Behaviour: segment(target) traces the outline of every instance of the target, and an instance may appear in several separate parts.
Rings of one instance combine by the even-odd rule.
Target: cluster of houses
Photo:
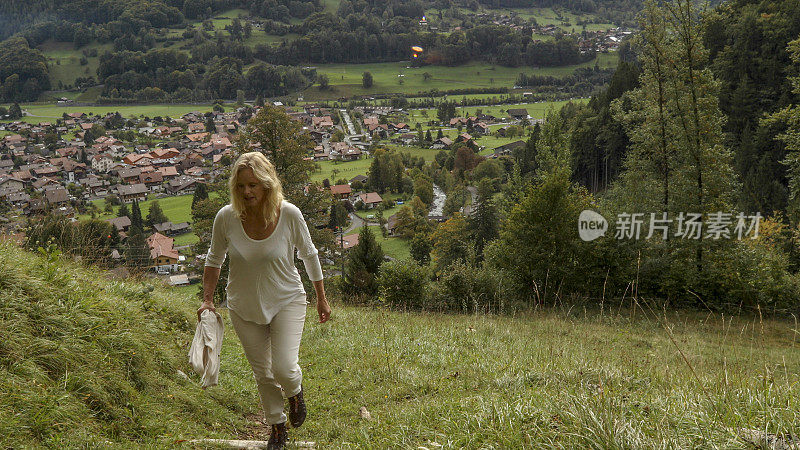
[[[109,134],[97,137],[89,144],[83,139],[86,132],[96,124],[103,124],[110,116],[93,116],[82,113],[71,113],[54,123],[45,122],[37,124],[17,122],[2,125],[2,131],[11,132],[0,140],[0,200],[4,200],[27,215],[56,210],[72,218],[75,212],[74,207],[78,202],[115,195],[123,202],[129,203],[135,200],[144,200],[149,192],[176,195],[192,193],[197,183],[209,181],[219,172],[220,163],[224,157],[232,154],[231,134],[240,127],[235,113],[217,113],[213,119],[215,128],[212,132],[206,131],[206,117],[198,113],[187,114],[169,125],[137,127],[136,131],[159,138],[163,141],[156,147],[127,144]],[[52,152],[52,142],[45,144],[46,136],[61,136],[75,129],[79,130],[74,140],[58,139]]]
[[[604,30],[590,31],[581,30],[580,34],[577,34],[579,48],[582,53],[616,51],[623,39],[630,36],[633,32],[620,27],[615,27]],[[566,26],[572,28],[572,24],[563,21],[561,25],[552,24],[531,26],[514,14],[498,14],[480,13],[475,15],[479,22],[508,27],[520,31],[530,27],[533,34],[543,36],[555,36],[561,33],[568,33],[572,30],[565,30]]]
[[[33,124],[22,121],[0,124],[0,131],[6,132],[0,140],[0,199],[23,217],[51,212],[74,218],[78,207],[89,200],[115,196],[123,203],[145,200],[149,194],[155,193],[159,196],[191,194],[197,185],[214,179],[220,172],[226,157],[231,157],[233,149],[232,136],[240,127],[239,112],[213,114],[211,118],[199,113],[189,113],[164,125],[141,124],[121,127],[123,131],[132,130],[161,141],[154,147],[126,143],[107,133],[88,141],[84,140],[89,129],[115,119],[114,115],[88,115],[84,113],[69,113],[56,121]],[[161,272],[176,270],[179,258],[168,239],[158,238],[151,247],[153,267]],[[173,224],[155,224],[156,236],[172,236],[192,231],[188,223]],[[126,217],[111,220],[124,238],[131,221]],[[8,232],[19,231],[22,224],[3,219],[4,227]],[[72,140],[61,138],[74,132]]]
[[[151,193],[160,196],[191,194],[198,184],[214,180],[233,155],[234,136],[244,122],[238,112],[212,114],[190,113],[162,124],[128,121],[120,128],[151,136],[160,142],[153,146],[133,144],[119,140],[112,131],[85,141],[87,131],[120,117],[71,113],[56,121],[34,124],[20,121],[0,125],[4,135],[0,140],[0,199],[26,216],[53,211],[73,218],[78,206],[89,200],[115,196],[123,203],[146,200]],[[344,142],[330,142],[337,128],[336,112],[314,105],[307,105],[300,111],[287,111],[291,118],[300,122],[315,146],[306,158],[316,160],[357,160],[367,151],[357,138]],[[147,238],[151,253],[151,267],[160,273],[171,273],[180,270],[182,257],[173,246],[173,237],[191,231],[190,223],[166,223],[154,225],[154,233]],[[393,107],[362,107],[362,129],[367,136],[380,139],[389,138],[398,143],[411,145],[419,135],[412,133],[407,123],[381,120],[380,117],[398,113]],[[474,117],[458,117],[450,120],[449,126],[469,129],[453,139],[442,137],[431,143],[432,148],[447,148],[456,143],[474,144],[473,135],[489,134],[489,125],[499,121],[493,116],[482,114]],[[362,203],[367,210],[377,207],[384,199],[376,192],[355,191],[347,184],[330,186],[331,196],[353,204]],[[109,220],[125,238],[131,223],[127,216]],[[525,142],[519,141],[495,149],[495,156],[510,153]],[[509,109],[509,115],[514,119],[529,118],[526,109]],[[393,232],[396,216],[388,218],[389,233]],[[366,186],[366,176],[359,175],[352,180]],[[69,139],[60,138],[71,133],[76,137]],[[349,237],[344,248],[354,244]]]

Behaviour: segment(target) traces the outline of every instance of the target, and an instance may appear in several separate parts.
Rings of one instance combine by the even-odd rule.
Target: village
[[[101,204],[109,214],[111,206],[192,195],[199,184],[214,182],[233,161],[236,135],[259,107],[243,106],[227,112],[190,112],[178,118],[126,118],[117,113],[99,115],[70,111],[57,120],[35,123],[20,121],[0,124],[0,129],[5,135],[0,141],[0,224],[6,234],[24,238],[26,218],[53,213],[74,221],[99,215]],[[509,108],[505,117],[500,118],[487,114],[451,118],[445,122],[425,121],[427,132],[423,133],[422,123],[403,122],[395,119],[410,119],[409,112],[398,108],[375,106],[361,106],[350,109],[339,109],[309,103],[301,107],[286,107],[276,102],[294,120],[300,122],[315,146],[308,151],[307,159],[320,163],[335,162],[340,169],[346,163],[369,158],[375,148],[392,145],[412,149],[446,150],[455,144],[466,145],[489,158],[505,155],[525,144],[524,139],[513,140],[512,129],[520,123],[537,123],[524,108]],[[187,238],[192,232],[192,224],[188,221],[153,223],[147,235],[152,272],[165,276],[173,275],[172,283],[183,284],[189,280],[183,272],[193,256]],[[397,206],[404,202],[385,199],[378,193],[366,190],[369,173],[366,169],[348,180],[324,178],[323,183],[333,197],[345,203],[350,215],[350,231],[365,223],[385,227],[391,237],[397,224],[397,215],[393,214],[383,223],[375,222],[373,214],[356,214],[357,210],[372,210],[380,205]],[[115,226],[124,241],[132,223],[128,216],[104,219]],[[505,136],[507,131],[510,137],[493,149],[477,143],[481,136]],[[440,213],[444,194],[437,190],[439,208],[431,208],[429,219],[440,222],[447,219]],[[358,233],[340,237],[339,244],[345,251],[358,243]],[[122,263],[125,258],[114,249],[112,258]],[[175,245],[176,237],[184,245]]]

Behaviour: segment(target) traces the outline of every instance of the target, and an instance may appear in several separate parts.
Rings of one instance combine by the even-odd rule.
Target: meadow
[[[73,105],[59,106],[51,104],[21,104],[22,109],[28,113],[20,120],[31,123],[52,122],[66,113],[82,112],[87,114],[100,115],[118,112],[126,118],[147,117],[153,118],[157,116],[177,118],[189,112],[207,112],[212,111],[212,104],[208,103],[202,104],[151,104],[129,105],[95,106],[77,106]]]
[[[381,247],[385,255],[395,259],[410,259],[410,240],[397,237],[388,236],[384,238],[380,230],[380,227],[371,225],[367,227],[372,231],[376,241]],[[361,228],[357,228],[346,235],[359,234]],[[383,216],[388,219],[391,214],[387,212]]]
[[[583,104],[587,103],[588,99],[582,98],[570,100],[547,102],[542,102],[476,106],[462,107],[456,107],[456,117],[466,117],[475,116],[481,113],[494,116],[500,119],[507,120],[511,119],[508,113],[508,109],[526,109],[528,113],[532,118],[539,119],[545,118],[549,111],[557,111],[568,103]],[[403,121],[414,128],[417,123],[423,123],[425,130],[429,121],[438,121],[437,114],[437,110],[433,108],[426,109],[411,109],[407,111]],[[459,102],[461,96],[451,96],[448,100]]]
[[[564,76],[573,73],[577,68],[598,66],[602,68],[617,66],[617,58],[615,54],[600,54],[593,60],[583,63],[569,66],[548,68],[530,67],[505,67],[479,62],[473,62],[454,67],[436,66],[410,67],[408,61],[364,64],[325,64],[315,65],[318,73],[328,75],[330,89],[320,90],[318,84],[308,88],[302,93],[304,100],[311,101],[335,99],[357,95],[385,94],[396,93],[409,94],[436,89],[441,91],[456,89],[481,88],[511,88],[520,73],[554,76]],[[373,75],[374,85],[369,88],[362,87],[362,74],[367,71]],[[431,77],[427,80],[422,75],[427,72]]]
[[[329,282],[329,298],[333,312],[330,322],[319,325],[313,304],[308,308],[300,358],[308,417],[302,428],[290,430],[290,439],[315,442],[318,448],[733,448],[770,447],[759,436],[787,443],[800,436],[800,337],[796,320],[700,311],[667,311],[643,299],[605,299],[602,307],[557,301],[540,308],[521,307],[508,315],[454,314],[392,310],[382,306],[348,306]],[[219,385],[203,391],[186,361],[186,347],[193,333],[197,286],[170,289],[153,280],[109,281],[98,269],[84,269],[58,258],[34,256],[4,244],[0,245],[0,319],[3,347],[0,357],[0,441],[4,447],[57,446],[68,448],[101,445],[195,448],[185,440],[201,438],[266,439],[255,384],[225,309],[220,309],[225,325]],[[363,406],[370,414],[367,420],[358,413]]]
[[[338,179],[344,179],[349,180],[358,175],[367,175],[372,159],[367,157],[363,157],[354,161],[317,161],[320,170],[311,174],[311,181],[320,182],[327,178],[331,183],[335,183]],[[432,161],[440,150],[411,146],[401,146],[381,143],[381,147],[392,148],[402,152],[407,152],[414,156],[420,156],[424,158],[426,162]]]
[[[82,50],[96,49],[99,55],[113,48],[113,44],[99,44],[95,42],[84,47],[76,50],[71,42],[56,42],[51,40],[44,43],[38,47],[42,52],[47,60],[48,65],[50,72],[51,85],[53,89],[58,89],[62,86],[70,86],[74,84],[76,78],[81,77],[97,77],[97,69],[99,65],[99,56],[90,57],[86,57],[86,64],[82,65],[80,59],[84,57]]]
[[[185,195],[156,198],[151,193],[146,201],[138,203],[143,217],[146,218],[151,206],[154,201],[157,201],[162,210],[170,221],[174,223],[191,222],[191,207],[193,195]],[[104,212],[105,203],[105,199],[95,199],[90,202],[98,207],[102,213],[97,216],[97,219],[104,220],[116,217],[119,206],[113,206],[113,213],[109,214]],[[89,214],[84,214],[77,217],[80,221],[91,218]],[[131,203],[126,206],[130,209]]]

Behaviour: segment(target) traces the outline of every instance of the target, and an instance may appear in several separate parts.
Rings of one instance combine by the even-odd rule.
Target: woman
[[[297,358],[306,314],[306,293],[294,263],[293,254],[296,247],[316,291],[319,322],[324,323],[329,319],[331,311],[325,296],[321,266],[306,224],[299,209],[283,199],[282,188],[274,167],[261,152],[252,152],[241,155],[234,164],[229,182],[232,201],[218,212],[213,223],[211,245],[206,258],[203,281],[203,301],[197,316],[207,309],[214,311],[213,297],[226,251],[230,258],[230,267],[226,292],[231,321],[254,373],[267,422],[272,427],[268,448],[282,448],[287,440],[283,396],[289,399],[289,419],[294,427],[299,427],[305,419],[306,412],[301,384],[302,374]]]

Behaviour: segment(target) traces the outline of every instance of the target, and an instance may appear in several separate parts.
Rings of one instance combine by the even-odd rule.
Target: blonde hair
[[[252,169],[255,176],[262,184],[266,191],[262,213],[268,226],[277,221],[279,208],[284,198],[281,184],[274,166],[263,153],[257,151],[242,154],[234,163],[229,180],[229,187],[231,195],[231,206],[241,221],[246,214],[243,198],[236,188],[239,181],[239,173],[246,168]]]

